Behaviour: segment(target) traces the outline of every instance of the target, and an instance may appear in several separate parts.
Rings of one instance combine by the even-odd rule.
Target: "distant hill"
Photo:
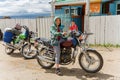
[[[19,18],[33,18],[42,17],[46,17],[50,16],[50,13],[45,13],[47,14],[29,14],[17,15],[11,15],[10,17],[12,18],[10,19]],[[4,16],[0,16],[0,18],[1,20]],[[7,15],[5,16],[9,16],[9,15]]]

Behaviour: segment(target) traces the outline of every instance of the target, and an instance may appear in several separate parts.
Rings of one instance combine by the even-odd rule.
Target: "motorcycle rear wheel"
[[[5,47],[5,53],[9,55],[11,55],[14,51],[15,50],[8,47]]]
[[[46,50],[44,47],[39,53],[39,55],[37,57],[37,61],[40,66],[45,69],[51,69],[54,65],[54,63],[50,63],[43,61],[39,59],[39,56],[41,56],[45,54]],[[46,66],[46,64],[47,64],[47,65]]]

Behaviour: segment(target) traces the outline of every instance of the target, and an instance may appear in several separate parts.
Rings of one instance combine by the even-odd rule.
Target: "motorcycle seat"
[[[49,46],[50,44],[50,40],[45,38],[39,38],[35,39],[39,42],[43,41],[42,42],[45,46]]]
[[[61,43],[60,42],[60,47],[63,48],[68,48],[73,46],[72,41],[65,41]]]

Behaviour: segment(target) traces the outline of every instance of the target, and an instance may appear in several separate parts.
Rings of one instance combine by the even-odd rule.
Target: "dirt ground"
[[[49,70],[45,70],[40,67],[37,62],[36,59],[26,60],[19,54],[21,53],[16,53],[16,52],[11,55],[9,55],[5,54],[4,47],[1,43],[0,45],[0,80],[120,80],[120,48],[104,48],[106,47],[99,48],[101,47],[95,48],[95,49],[99,51],[103,57],[104,59],[104,65],[101,71],[97,73],[91,74],[89,74],[82,70],[78,63],[76,62],[73,66],[72,64],[65,66],[61,66],[62,68],[63,76],[57,76],[54,72],[54,66],[53,68]]]

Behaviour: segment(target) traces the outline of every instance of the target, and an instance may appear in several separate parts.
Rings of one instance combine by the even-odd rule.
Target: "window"
[[[117,4],[117,15],[119,15],[120,13],[120,4]]]
[[[77,9],[71,9],[71,15],[78,15],[78,13]]]
[[[70,13],[69,9],[65,9],[65,14],[69,14]]]
[[[74,15],[74,13],[75,9],[71,9],[71,14]]]
[[[108,14],[109,12],[109,3],[103,3],[102,6],[102,14]]]

